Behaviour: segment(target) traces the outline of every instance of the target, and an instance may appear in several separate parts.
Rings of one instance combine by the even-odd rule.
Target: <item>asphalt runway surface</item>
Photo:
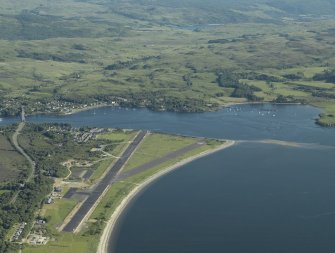
[[[140,131],[131,144],[127,148],[122,155],[122,157],[118,159],[111,169],[110,169],[106,175],[98,184],[89,196],[69,222],[64,228],[63,231],[68,232],[74,232],[78,227],[87,215],[103,193],[107,188],[110,185],[114,182],[118,173],[123,166],[139,144],[145,136],[147,132],[145,131]]]
[[[147,170],[164,163],[168,161],[183,155],[184,154],[193,150],[205,144],[206,143],[200,142],[196,142],[198,143],[194,143],[182,148],[168,154],[160,158],[151,161],[135,168],[128,172],[121,174],[117,179],[117,181],[120,181]]]
[[[71,187],[63,197],[63,198],[68,199],[69,199],[76,193],[77,189],[78,188],[73,188]]]

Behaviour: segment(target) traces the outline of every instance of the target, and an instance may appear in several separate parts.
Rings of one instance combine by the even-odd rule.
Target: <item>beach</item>
[[[113,232],[115,228],[117,223],[123,212],[127,207],[128,205],[134,198],[137,195],[146,187],[159,178],[175,170],[180,167],[200,158],[227,148],[233,146],[236,142],[228,139],[224,144],[214,149],[206,151],[194,156],[185,159],[171,166],[164,169],[149,177],[145,180],[139,185],[134,188],[122,201],[119,206],[115,209],[104,230],[102,235],[98,246],[97,253],[108,253],[108,248],[109,242],[113,235]]]

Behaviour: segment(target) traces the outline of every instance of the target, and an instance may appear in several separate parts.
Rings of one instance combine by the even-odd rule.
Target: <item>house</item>
[[[62,188],[60,187],[54,187],[54,192],[58,193],[62,192]]]
[[[51,204],[53,201],[54,200],[50,197],[48,197],[45,202],[47,204]]]

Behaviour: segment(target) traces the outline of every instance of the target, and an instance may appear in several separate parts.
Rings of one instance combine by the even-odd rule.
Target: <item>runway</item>
[[[122,155],[116,162],[101,181],[97,185],[90,195],[84,202],[77,212],[72,218],[68,224],[64,227],[63,231],[68,232],[75,232],[88,215],[96,203],[109,186],[112,184],[116,177],[119,172],[128,159],[132,154],[148,132],[144,131],[140,131],[137,135],[134,140],[127,148]]]

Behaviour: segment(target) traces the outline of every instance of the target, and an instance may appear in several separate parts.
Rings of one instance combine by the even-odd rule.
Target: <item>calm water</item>
[[[199,136],[245,140],[276,139],[318,144],[305,149],[245,142],[187,165],[155,182],[134,201],[121,220],[110,247],[110,253],[165,253],[208,252],[247,253],[310,253],[329,253],[335,251],[335,129],[322,128],[313,123],[320,111],[310,106],[295,106],[247,105],[225,109],[219,112],[198,114],[157,113],[146,110],[131,110],[111,108],[104,108],[64,117],[56,116],[35,116],[28,119],[35,122],[67,122],[77,126],[115,127],[153,130]],[[18,119],[3,119],[0,124],[7,124]]]
[[[69,123],[75,126],[113,127],[139,129],[146,129],[165,132],[208,137],[233,139],[238,140],[276,139],[315,143],[334,144],[335,134],[334,129],[323,128],[314,124],[314,120],[320,112],[318,109],[309,106],[287,105],[244,105],[225,109],[217,112],[209,113],[160,113],[154,112],[144,109],[140,110],[111,108],[103,108],[95,110],[87,111],[67,116],[50,116],[44,115],[28,117],[28,121],[39,122],[60,122]],[[17,118],[8,118],[0,121],[0,125],[18,122]]]
[[[110,252],[131,253],[185,253],[224,252],[233,253],[298,253],[329,253],[335,251],[335,206],[334,195],[335,191],[334,150],[306,150],[264,145],[247,144],[229,149],[193,163],[156,182],[139,197],[135,201],[122,220],[116,236],[110,248]]]

